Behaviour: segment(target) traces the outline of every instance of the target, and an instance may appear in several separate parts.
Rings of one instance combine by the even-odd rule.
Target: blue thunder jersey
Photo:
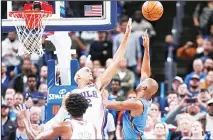
[[[148,101],[144,99],[140,98],[142,99],[139,99],[143,105],[143,113],[139,116],[137,117],[133,117],[130,115],[130,111],[125,111],[123,117],[123,135],[125,140],[130,139],[142,139],[144,130],[146,126],[146,122],[148,115],[149,109],[151,105],[152,101]]]

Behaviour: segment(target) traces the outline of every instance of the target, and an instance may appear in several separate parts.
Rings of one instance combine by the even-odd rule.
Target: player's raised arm
[[[151,74],[150,61],[149,45],[149,37],[147,31],[147,29],[142,37],[143,39],[144,53],[142,65],[141,72],[141,81],[142,81],[147,78],[149,78]]]
[[[126,28],[126,32],[125,33],[121,44],[120,45],[113,58],[113,62],[105,71],[102,76],[97,78],[96,81],[96,85],[97,85],[99,89],[104,88],[105,88],[105,86],[109,84],[112,78],[116,73],[120,65],[120,61],[123,57],[124,58],[125,53],[128,39],[131,33],[131,27],[132,21],[130,18]]]

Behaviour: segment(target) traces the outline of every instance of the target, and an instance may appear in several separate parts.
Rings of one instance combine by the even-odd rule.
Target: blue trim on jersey
[[[104,122],[102,128],[102,135],[104,139],[105,137],[104,130],[106,126],[108,118],[107,116],[108,116],[109,111],[107,110],[105,110],[105,112],[104,119],[105,117]]]

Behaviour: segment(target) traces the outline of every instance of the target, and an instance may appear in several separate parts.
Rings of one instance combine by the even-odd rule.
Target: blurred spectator
[[[181,100],[187,96],[188,96],[189,92],[186,84],[185,83],[181,83],[178,87],[177,90],[178,95],[179,93],[180,100]]]
[[[127,45],[126,52],[129,52],[125,54],[128,61],[128,69],[132,70],[136,75],[137,72],[140,73],[141,65],[141,57],[142,57],[140,44],[139,39],[132,34],[128,39]],[[122,41],[127,26],[128,20],[121,20],[120,24],[121,32],[120,34],[116,35],[113,41],[113,55],[114,55],[116,51],[119,47]]]
[[[205,38],[205,39],[202,45],[203,49],[203,52],[196,55],[195,56],[194,58],[196,59],[197,58],[203,59],[202,60],[204,63],[206,59],[209,58],[213,59],[213,39],[209,38]]]
[[[40,85],[38,89],[38,93],[39,92],[43,93],[45,97],[47,97],[48,91],[48,89],[47,84],[43,84],[45,83],[41,84]]]
[[[135,77],[133,72],[132,71],[127,69],[128,63],[127,59],[125,58],[123,58],[120,63],[120,67],[116,75],[114,76],[117,77],[120,79],[121,83],[121,88],[124,92],[124,96],[127,96],[127,94],[129,91],[133,91],[135,81]]]
[[[81,37],[84,41],[85,39],[85,41],[87,45],[87,46],[91,46],[90,45],[94,40],[98,40],[98,33],[95,31],[84,31],[81,33]]]
[[[183,79],[181,77],[177,76],[175,76],[175,78],[173,80],[172,85],[172,89],[175,91],[177,91],[178,86],[182,83],[183,83]]]
[[[105,70],[105,68],[94,68],[93,71],[93,75],[94,79],[95,79],[103,74]]]
[[[134,34],[139,34],[136,36],[141,37],[141,34],[142,36],[144,32],[146,29],[149,35],[149,37],[155,36],[156,34],[156,33],[151,23],[146,20],[142,17],[141,10],[136,10],[133,17],[132,30],[133,33],[134,31]]]
[[[191,97],[192,95],[193,97],[198,95],[198,93],[200,90],[200,77],[198,75],[194,74],[191,78],[189,84],[189,88],[188,86],[189,92],[191,93]]]
[[[203,61],[202,63],[201,59],[195,59],[193,62],[193,69],[194,71],[186,75],[185,80],[184,78],[184,82],[185,84],[186,82],[188,89],[190,85],[190,81],[193,75],[194,77],[195,73],[199,78],[199,80],[203,80],[206,76],[206,74],[202,72],[203,70]]]
[[[166,140],[168,135],[168,128],[166,123],[162,122],[157,122],[154,126],[153,135],[151,137],[147,137],[147,139],[155,139]]]
[[[29,74],[31,75],[28,75],[27,80],[28,90],[27,88],[25,93],[24,91],[24,95],[25,97],[28,96],[32,97],[34,104],[37,104],[38,103],[38,99],[39,100],[45,96],[40,92],[38,92],[37,87],[37,76],[33,74]]]
[[[213,59],[209,58],[208,57],[204,63],[204,73],[207,74],[208,74],[209,71],[213,71]]]
[[[168,112],[172,112],[171,111],[178,107],[179,100],[172,100],[171,102],[170,100],[168,107],[167,107],[164,109]]]
[[[87,49],[87,45],[86,47],[84,40],[81,38],[76,36],[76,32],[69,32],[69,36],[71,37],[72,43],[71,49],[75,49],[77,54],[77,58],[79,58],[81,55],[86,54]]]
[[[10,80],[10,77],[6,74],[7,70],[7,69],[4,63],[2,63],[1,68],[1,76],[2,80],[1,85],[1,92],[3,96],[4,96]]]
[[[17,106],[18,108],[19,105],[24,103],[24,97],[22,93],[17,92],[14,96],[14,106],[15,110]]]
[[[192,120],[197,120],[206,113],[203,113],[205,112],[201,113],[200,105],[197,103],[188,103],[187,110],[187,114],[188,112],[191,116]]]
[[[205,115],[202,117],[200,119],[201,122],[204,127],[204,131],[210,131],[211,135],[211,139],[213,139],[213,134],[212,136],[213,132],[213,126],[212,128],[213,124],[213,99],[210,99],[207,103],[207,111],[206,115]]]
[[[122,94],[124,94],[122,90],[121,89],[121,82],[119,78],[113,78],[111,81],[111,88],[109,94],[109,98],[112,100],[120,101],[124,101],[125,99],[124,95]]]
[[[196,48],[193,42],[189,41],[185,43],[185,45],[179,48],[178,48],[177,52],[177,56],[182,59],[185,60],[191,60],[196,54]]]
[[[12,94],[6,94],[5,97],[5,101],[10,110],[9,111],[9,116],[11,121],[15,121],[17,116],[17,113],[14,107],[14,103],[15,103],[14,99],[14,95]]]
[[[1,125],[2,123],[1,128],[1,139],[4,140],[10,140],[9,137],[10,134],[15,132],[16,127],[15,123],[10,120],[9,115],[9,106],[5,105],[7,104],[2,104],[1,107]]]
[[[203,52],[203,43],[204,39],[203,36],[199,35],[197,35],[196,38],[196,43],[197,47],[196,52],[198,54]]]
[[[25,126],[23,120],[21,120],[18,116],[17,118],[17,127],[15,132],[11,134],[10,133],[9,139],[11,140],[15,139],[16,140],[27,140],[28,138],[25,130]]]
[[[211,96],[208,90],[206,89],[201,89],[201,90],[198,95],[198,99],[203,103],[207,103],[207,101],[211,99]]]
[[[31,63],[29,59],[24,59],[22,67],[22,73],[13,78],[10,82],[8,86],[15,89],[16,92],[21,92],[22,94],[22,92],[26,91],[27,87],[28,89],[27,82],[27,75],[31,73]]]
[[[42,111],[41,113],[41,108],[34,106],[30,108],[30,118],[31,124],[40,124],[41,123],[41,119],[42,115],[41,117],[42,113],[41,115]]]
[[[210,24],[212,24],[208,22],[210,22],[210,19],[213,14],[213,2],[211,2],[209,1],[205,7],[201,7],[202,5],[201,3],[197,5],[195,10],[193,16],[194,25],[199,28],[200,28],[202,34],[206,35],[207,33],[209,23]]]
[[[123,125],[123,117],[124,111],[120,111],[118,115],[117,121],[116,132],[116,138],[119,139],[123,139],[123,135],[122,131]],[[134,92],[129,92],[128,97],[127,95],[127,100],[134,99],[136,98],[136,93]]]
[[[105,133],[104,138],[104,139],[111,140],[113,140],[115,137],[115,123],[113,117],[113,115],[112,114],[108,112],[107,117],[107,123],[104,129],[104,135]]]
[[[95,60],[94,59],[93,64],[94,69],[99,68],[101,68],[101,64],[99,60]]]
[[[200,88],[208,88],[212,86],[213,86],[213,71],[209,71],[204,82],[203,80],[203,83],[201,83]]]
[[[195,59],[200,58],[203,62],[204,63],[207,58],[209,58],[213,59],[213,40],[207,38],[203,41],[202,48],[203,48],[203,52],[195,55],[191,63],[190,64],[194,64],[192,63]],[[193,65],[190,65],[189,68],[189,72],[191,72],[192,66]]]
[[[10,32],[9,31],[8,36],[3,42],[2,40],[2,62],[6,65],[8,73],[9,73],[14,70],[15,66],[18,66],[19,65],[21,61],[20,57],[17,56],[17,55],[19,44],[18,40],[16,38],[16,33],[14,32]]]
[[[91,57],[94,62],[94,60],[98,60],[100,61],[102,66],[105,66],[105,63],[108,58],[112,58],[112,42],[107,40],[107,33],[102,31],[99,31],[98,34],[98,40],[93,42],[92,43],[90,47],[89,55],[90,53],[91,55]]]
[[[204,139],[204,133],[203,128],[201,122],[197,121],[194,121],[191,126],[191,132],[192,136],[191,134],[191,139]]]
[[[178,97],[178,93],[173,91],[171,92],[169,92],[167,99],[168,104],[169,104],[173,101],[179,101]]]
[[[170,51],[172,53],[172,57],[175,62],[176,60],[177,45],[175,43],[172,35],[167,35],[165,38],[165,40],[164,53],[165,59],[163,60],[167,61],[168,55]]]
[[[145,138],[149,138],[152,137],[154,128],[154,124],[155,126],[153,119],[148,115],[146,122],[146,127],[144,131],[144,136]]]
[[[47,84],[47,74],[48,70],[47,66],[42,66],[40,71],[40,75],[39,84],[44,84],[42,83]]]
[[[172,134],[171,139],[174,140],[182,140],[183,138],[186,139],[190,139],[191,133],[191,121],[190,117],[187,117],[187,115],[184,115],[185,117],[179,120],[178,123],[178,128],[175,133]]]
[[[161,113],[159,109],[160,109],[160,105],[158,103],[154,102],[153,102],[150,107],[149,115],[153,120],[154,124],[160,121],[161,121]]]
[[[33,63],[31,65],[31,72],[36,75],[39,75],[38,65]]]
[[[5,95],[8,94],[15,95],[16,91],[12,88],[7,88]]]

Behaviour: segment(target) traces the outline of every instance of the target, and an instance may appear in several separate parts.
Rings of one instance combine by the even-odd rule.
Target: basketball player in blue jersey
[[[103,89],[108,85],[120,66],[120,62],[122,58],[124,58],[125,53],[126,49],[126,45],[129,37],[131,33],[131,23],[132,23],[131,19],[130,19],[127,26],[125,34],[124,34],[122,42],[120,46],[115,54],[113,58],[113,62],[104,72],[101,76],[95,79],[93,79],[92,71],[87,67],[84,67],[77,71],[74,77],[74,79],[78,85],[77,89],[75,89],[70,93],[74,92],[74,93],[83,95],[88,101],[89,102],[89,106],[86,112],[83,116],[85,120],[94,124],[97,129],[97,139],[103,139],[104,137],[104,127],[106,124],[107,111],[106,111],[102,101],[101,89]],[[63,98],[62,106],[59,110],[57,114],[49,121],[41,127],[41,131],[45,131],[51,129],[55,123],[64,121],[65,117],[69,114],[68,113],[65,107],[65,105],[66,95],[64,99]]]
[[[158,88],[158,83],[153,79],[149,78],[150,76],[150,66],[149,45],[149,38],[146,30],[143,36],[144,55],[141,72],[141,81],[139,85],[138,85],[136,89],[137,97],[136,99],[130,99],[122,102],[116,101],[111,101],[107,99],[107,96],[106,91],[103,91],[103,102],[105,106],[109,109],[120,110],[125,110],[123,118],[123,135],[125,140],[128,139],[142,139],[143,137],[143,133],[146,126],[146,122],[148,114],[149,109],[152,101],[151,99],[153,95],[157,92]]]

